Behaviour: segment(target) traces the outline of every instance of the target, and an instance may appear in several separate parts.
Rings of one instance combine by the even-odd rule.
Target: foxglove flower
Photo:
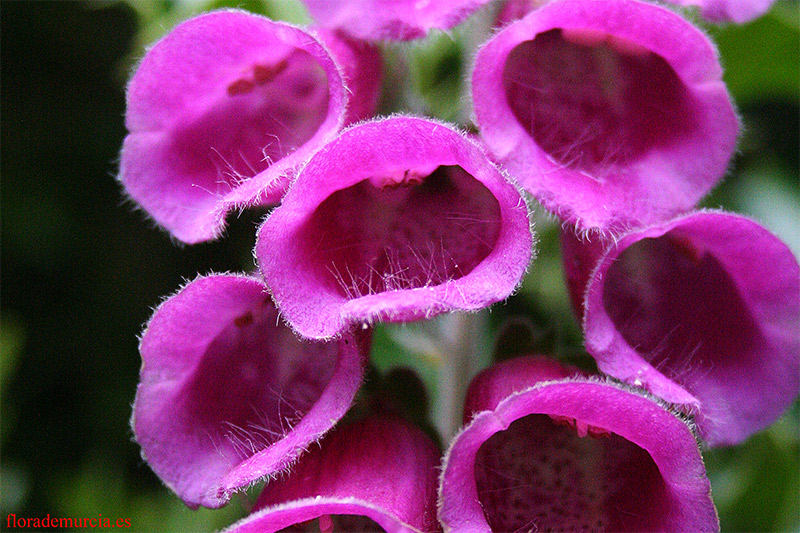
[[[590,229],[616,233],[623,229],[661,221],[691,208],[722,176],[734,149],[739,125],[722,78],[714,46],[704,34],[677,15],[658,6],[633,0],[555,0],[504,28],[479,50],[472,78],[475,113],[481,134],[492,152],[545,207],[583,231]]]
[[[321,25],[342,30],[357,38],[371,41],[382,40],[397,40],[406,41],[424,37],[433,29],[447,30],[457,25],[491,0],[307,0],[303,0],[313,18]]]
[[[695,6],[700,9],[703,17],[714,22],[721,22],[732,21],[738,23],[743,23],[759,17],[768,11],[774,0],[668,0],[670,3],[681,6]]]
[[[600,235],[578,235],[573,227],[566,226],[561,229],[560,238],[562,262],[571,304],[574,312],[579,322],[583,323],[583,316],[585,292],[593,271],[606,248],[613,243],[613,238],[605,238]]]
[[[325,45],[340,68],[347,91],[347,109],[345,117],[345,125],[351,124],[374,117],[379,103],[383,70],[383,60],[380,49],[375,45],[349,37],[343,32],[322,27],[314,27],[313,31],[316,37]]]
[[[229,531],[239,533],[277,531],[288,527],[290,531],[383,531],[401,533],[413,533],[439,531],[436,521],[436,486],[440,452],[430,438],[421,431],[394,417],[365,419],[348,426],[338,428],[323,439],[320,446],[302,457],[287,476],[268,483],[257,504],[258,511],[233,526]]]
[[[508,0],[502,3],[502,7],[498,13],[495,23],[495,27],[501,27],[523,17],[535,9],[537,9],[548,2],[550,0]]]
[[[695,413],[701,436],[711,445],[736,444],[775,421],[796,397],[800,388],[800,268],[788,247],[764,228],[744,217],[718,212],[699,212],[625,235],[605,253],[593,273],[586,293],[584,327],[587,351],[595,357],[600,370],[633,385],[641,386],[664,399]]]
[[[398,322],[426,318],[454,310],[477,310],[507,297],[521,280],[531,257],[532,240],[526,206],[517,190],[507,182],[474,141],[443,124],[420,118],[396,117],[354,126],[316,153],[304,168],[282,201],[259,230],[255,251],[259,267],[283,316],[299,334],[312,338],[331,337],[352,324],[377,320]]]
[[[147,52],[128,85],[126,125],[129,132],[121,152],[120,179],[129,195],[177,239],[189,244],[214,238],[223,230],[225,214],[231,209],[278,201],[286,189],[287,174],[339,131],[344,118],[346,98],[340,72],[326,48],[307,31],[240,11],[220,11],[206,14],[182,23]]]
[[[221,507],[233,492],[261,478],[286,470],[309,445],[319,439],[348,409],[363,378],[364,341],[349,334],[332,343],[303,343],[281,323],[264,285],[256,279],[234,275],[216,275],[196,279],[157,308],[142,337],[140,348],[143,364],[131,423],[144,457],[158,476],[190,506]]]
[[[738,23],[747,22],[760,16],[768,11],[774,0],[666,0],[666,2],[679,6],[688,7],[697,6],[705,18],[714,22],[732,21]],[[514,20],[521,18],[531,11],[545,4],[548,0],[508,0],[504,5],[497,19],[499,25],[504,25]]]
[[[511,531],[602,531],[716,531],[719,525],[702,459],[694,435],[685,422],[651,399],[611,384],[582,377],[562,378],[569,370],[541,358],[503,362],[477,377],[470,387],[467,403],[473,415],[469,424],[456,436],[445,456],[439,495],[439,517],[446,531],[470,532]]]

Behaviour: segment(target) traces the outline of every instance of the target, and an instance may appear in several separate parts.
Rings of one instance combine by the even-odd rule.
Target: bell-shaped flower
[[[680,6],[692,7],[695,6],[699,8],[704,18],[717,23],[731,21],[737,23],[744,23],[759,17],[768,11],[775,0],[666,0],[670,3]]]
[[[280,531],[363,532],[383,531],[397,533],[415,533],[440,531],[436,518],[436,489],[440,452],[431,439],[420,430],[392,416],[367,418],[346,426],[338,427],[324,438],[321,443],[298,461],[287,475],[269,482],[258,501],[256,511],[230,528],[229,533],[256,533]]]
[[[363,362],[367,350],[365,337],[344,334],[340,340],[328,343],[301,342],[280,320],[265,287],[259,280],[239,275],[214,275],[196,279],[162,304],[153,315],[141,339],[140,349],[143,364],[131,422],[144,458],[158,476],[189,506],[221,507],[232,493],[266,476],[284,471],[346,413],[363,378]]]
[[[339,67],[347,90],[347,107],[344,124],[348,125],[374,117],[379,104],[383,71],[383,59],[380,49],[376,46],[367,42],[354,39],[341,31],[328,29],[323,27],[313,27],[313,33],[326,47]]]
[[[583,309],[586,289],[593,271],[607,247],[613,243],[613,238],[607,237],[598,234],[592,235],[586,234],[579,235],[571,225],[563,225],[560,234],[561,255],[565,278],[573,311],[581,324],[583,320]]]
[[[698,212],[625,235],[607,250],[592,275],[585,297],[584,328],[587,350],[595,358],[601,371],[652,393],[693,413],[701,436],[711,445],[735,444],[774,422],[790,404],[800,391],[800,269],[796,258],[783,242],[755,222],[741,216],[717,212]]]
[[[325,47],[306,30],[240,11],[217,11],[183,22],[149,50],[137,68],[128,86],[126,124],[129,134],[122,145],[120,179],[130,197],[176,238],[188,244],[213,239],[223,230],[226,213],[232,209],[277,202],[285,191],[289,173],[340,130],[345,112],[346,92],[339,69]]]
[[[722,78],[722,71],[713,44],[702,32],[676,14],[659,6],[634,0],[555,0],[508,25],[479,50],[471,80],[477,125],[490,150],[512,175],[550,211],[583,231],[592,229],[610,233],[661,221],[690,209],[722,176],[735,147],[739,124]]]
[[[703,462],[693,432],[686,423],[652,399],[610,383],[584,377],[562,378],[570,369],[558,368],[557,363],[534,358],[502,362],[476,378],[469,388],[467,403],[473,418],[453,440],[445,456],[439,491],[439,517],[446,531],[470,532],[511,531],[717,531],[719,526]]]
[[[495,20],[495,26],[500,27],[504,26],[514,21],[522,18],[532,11],[549,2],[549,0],[507,0],[503,2]]]
[[[703,17],[711,21],[719,23],[728,21],[743,23],[759,17],[768,11],[775,0],[664,0],[668,3],[684,7],[696,7],[700,9]],[[507,0],[497,18],[498,25],[504,25],[514,20],[521,18],[531,11],[545,4],[549,0]]]
[[[432,30],[448,30],[460,23],[491,0],[314,0],[302,0],[317,24],[330,28],[340,29],[357,38],[370,41],[385,40],[408,41],[424,37]]]
[[[259,230],[255,251],[260,269],[284,318],[299,334],[312,338],[328,338],[347,328],[349,324],[376,321],[412,321],[455,310],[477,310],[507,297],[519,283],[531,258],[532,238],[526,205],[516,188],[507,181],[477,143],[446,125],[421,118],[395,117],[356,125],[317,152],[299,174],[290,190]]]

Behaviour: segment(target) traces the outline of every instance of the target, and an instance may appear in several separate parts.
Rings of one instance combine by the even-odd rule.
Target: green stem
[[[464,400],[469,383],[472,377],[486,365],[483,343],[486,319],[485,313],[455,313],[439,318],[438,331],[442,357],[439,369],[437,393],[432,409],[432,419],[445,444],[457,433],[462,424]]]

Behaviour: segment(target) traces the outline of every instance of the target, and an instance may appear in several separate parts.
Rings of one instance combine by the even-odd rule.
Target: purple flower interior
[[[743,380],[768,352],[768,344],[734,281],[716,256],[701,249],[674,230],[659,238],[643,239],[622,252],[610,267],[606,276],[603,295],[603,307],[624,339],[654,367],[692,392],[701,384],[713,391],[729,381]]]
[[[651,529],[658,524],[650,520],[660,514],[658,506],[664,503],[666,488],[657,466],[647,451],[613,433],[570,419],[537,414],[531,414],[515,421],[505,430],[495,434],[480,446],[475,461],[475,477],[478,497],[492,531],[630,531]]]
[[[175,154],[180,171],[175,174],[191,176],[193,186],[202,188],[215,195],[223,195],[242,180],[254,176],[311,139],[325,119],[328,111],[328,80],[323,68],[309,53],[296,49],[287,49],[284,53],[263,61],[257,61],[228,75],[227,83],[216,97],[201,113],[186,118],[172,134],[172,147],[170,153]]]
[[[333,290],[349,299],[376,293],[437,285],[466,276],[492,252],[499,233],[501,221],[499,203],[487,188],[459,166],[440,166],[434,169],[402,169],[395,173],[375,176],[334,193],[320,204],[300,232],[300,238],[308,248],[317,276]]]
[[[538,34],[535,39],[519,43],[509,55],[502,74],[507,101],[517,120],[530,133],[537,144],[559,164],[601,178],[617,165],[624,165],[652,149],[672,144],[693,126],[693,108],[685,86],[664,58],[636,44],[621,38],[592,31],[554,29]]]
[[[182,415],[181,421],[187,433],[200,434],[211,440],[215,448],[231,467],[285,436],[317,401],[333,375],[338,356],[337,343],[300,343],[289,329],[280,324],[274,307],[268,299],[258,308],[244,313],[227,326],[208,346],[178,398]]]
[[[344,532],[362,533],[373,532],[384,532],[385,530],[371,519],[365,516],[355,515],[324,515],[320,517],[279,530],[283,533],[309,533]]]

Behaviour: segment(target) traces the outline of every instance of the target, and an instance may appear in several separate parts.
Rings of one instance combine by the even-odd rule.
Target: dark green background
[[[137,335],[156,304],[198,273],[252,269],[251,249],[259,214],[247,214],[232,222],[226,238],[216,243],[179,247],[128,202],[114,178],[124,127],[124,87],[133,59],[142,54],[142,47],[189,13],[191,9],[168,2],[138,4],[4,1],[0,4],[2,25],[1,120],[2,308],[0,484],[1,529],[7,515],[131,518],[133,530],[212,530],[228,525],[245,511],[236,499],[223,511],[190,511],[159,482],[140,458],[128,424],[138,373]],[[731,173],[704,204],[751,214],[784,237],[798,254],[800,238],[800,187],[798,183],[800,37],[796,2],[781,3],[766,17],[745,27],[710,28],[720,46],[728,83],[740,108],[745,130]],[[776,426],[738,447],[705,453],[714,492],[725,530],[798,530],[798,490],[798,402]],[[568,357],[580,352],[580,338],[569,311],[561,277],[555,224],[540,216],[541,252],[521,292],[490,315],[493,332],[510,316],[524,315],[533,325],[535,347]],[[407,56],[416,111],[455,120],[465,115],[455,102],[465,75],[469,45],[463,33],[456,40],[435,37],[422,44],[388,48],[389,78],[399,75],[398,57]],[[392,331],[377,332],[376,365],[385,369],[407,358],[425,378],[425,365],[390,340]],[[254,4],[259,9],[303,20],[284,4]],[[386,90],[384,108],[397,109],[396,95]]]

